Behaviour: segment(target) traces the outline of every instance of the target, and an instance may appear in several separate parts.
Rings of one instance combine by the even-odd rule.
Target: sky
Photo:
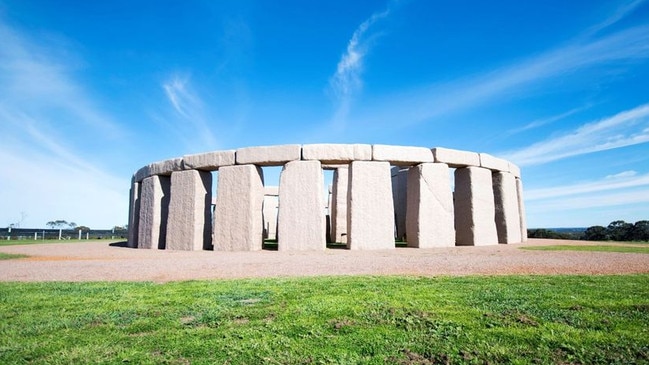
[[[187,154],[262,145],[324,143],[355,143],[442,147],[488,153],[521,166],[529,228],[586,227],[621,219],[631,223],[649,218],[649,0],[569,1],[362,1],[152,1],[0,0],[0,226],[43,227],[52,220],[67,220],[99,230],[127,224],[129,183],[133,173],[146,164]],[[266,170],[266,185],[277,185],[277,169]]]

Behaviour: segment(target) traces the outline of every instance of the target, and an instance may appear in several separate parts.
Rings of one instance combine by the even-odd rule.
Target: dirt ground
[[[614,274],[649,273],[649,254],[597,252],[547,251],[522,250],[520,247],[556,244],[586,245],[590,243],[578,241],[530,239],[528,243],[479,247],[458,247],[429,249],[397,248],[393,250],[359,251],[333,249],[317,252],[292,252],[270,251],[243,252],[183,251],[166,251],[126,248],[123,243],[111,244],[107,241],[77,242],[0,247],[0,252],[27,254],[28,258],[0,261],[0,281],[148,281],[161,282],[196,279],[210,279],[339,275],[407,275],[426,276],[449,275],[562,274]]]

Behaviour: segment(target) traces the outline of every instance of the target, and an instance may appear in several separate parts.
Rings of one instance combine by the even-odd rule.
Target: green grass
[[[606,252],[637,253],[649,254],[649,247],[635,246],[624,246],[602,245],[549,245],[547,246],[531,246],[521,247],[521,249],[530,250],[553,251],[583,251]]]
[[[328,277],[301,279],[270,279],[152,283],[0,283],[0,363],[66,364],[72,363],[193,364],[421,364],[445,363],[488,364],[567,363],[610,364],[649,363],[649,275],[618,275],[612,276],[555,276],[449,277],[427,278],[405,277]]]
[[[25,258],[29,256],[22,254],[16,254],[4,253],[0,252],[0,260],[7,260],[12,259]]]

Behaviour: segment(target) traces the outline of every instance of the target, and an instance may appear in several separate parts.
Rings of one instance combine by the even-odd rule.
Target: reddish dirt
[[[0,252],[27,254],[28,258],[0,261],[0,281],[149,281],[160,282],[197,279],[210,279],[339,275],[407,275],[426,276],[449,275],[564,274],[614,274],[649,273],[649,254],[561,251],[542,251],[524,250],[520,247],[555,244],[588,245],[588,243],[578,241],[530,239],[528,243],[479,247],[458,247],[427,249],[399,248],[392,250],[366,251],[355,251],[332,249],[320,252],[292,252],[262,251],[254,252],[166,251],[135,249],[111,245],[106,241],[79,243],[44,244],[0,247]]]

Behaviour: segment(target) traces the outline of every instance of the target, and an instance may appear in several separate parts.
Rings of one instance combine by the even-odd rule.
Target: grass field
[[[144,283],[0,283],[0,363],[66,364],[71,363],[196,364],[452,364],[557,363],[620,364],[649,363],[649,275],[613,276],[530,276],[417,278],[413,277],[353,277],[172,282],[164,284]]]
[[[22,258],[29,257],[26,255],[20,254],[16,254],[4,253],[0,252],[0,260],[5,260]]]
[[[548,245],[546,246],[531,246],[521,247],[521,249],[528,250],[553,251],[580,251],[603,252],[639,253],[649,254],[649,246],[637,246],[605,245]]]

